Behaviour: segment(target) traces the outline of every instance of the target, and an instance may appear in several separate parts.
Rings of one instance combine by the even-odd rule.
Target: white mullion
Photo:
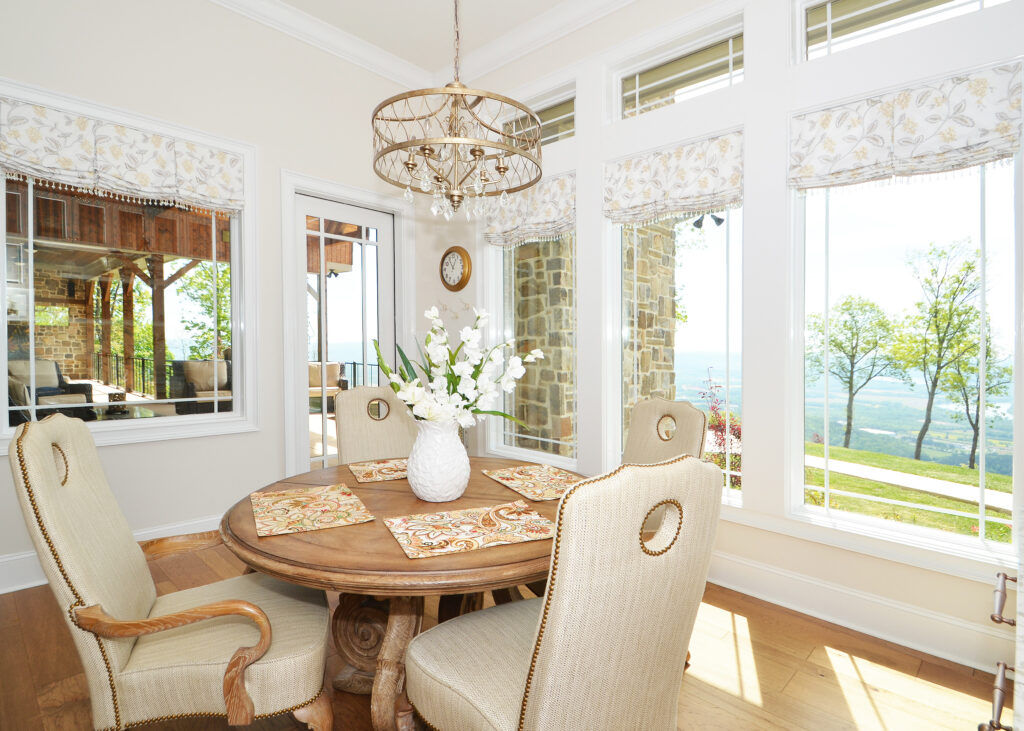
[[[832,52],[832,33],[833,29],[832,25],[833,21],[832,14],[832,2],[830,0],[826,4],[826,55],[830,55]]]
[[[322,454],[320,460],[324,468],[328,466],[327,443],[327,404],[326,381],[327,344],[326,277],[325,226],[325,217],[318,210],[319,226],[319,265],[318,280],[319,286],[318,301],[319,335],[318,340],[319,350],[320,394],[322,431],[320,436]]]
[[[726,398],[725,429],[725,488],[730,490],[731,434],[731,412],[730,401],[731,379],[730,361],[731,351],[730,329],[731,317],[731,269],[730,265],[731,255],[731,218],[730,211],[726,210],[725,214],[726,226],[725,235],[726,239],[725,246],[725,356],[725,394]]]
[[[368,358],[366,343],[368,334],[367,329],[367,304],[366,267],[367,249],[366,245],[360,243],[361,263],[361,295],[362,311],[361,315],[362,335],[361,342],[363,381],[363,386],[369,386],[368,371],[368,366],[367,362]]]
[[[979,537],[983,542],[986,538],[986,504],[985,497],[986,475],[986,392],[987,350],[987,300],[986,296],[987,274],[986,177],[986,165],[981,165],[980,170],[980,211],[979,220],[980,258],[980,312],[981,324],[979,342],[979,382],[978,426],[979,432],[977,465],[979,477]]]
[[[210,236],[213,297],[213,326],[214,330],[212,359],[213,363],[214,383],[214,414],[219,413],[220,396],[219,377],[219,364],[220,360],[219,353],[220,335],[219,302],[219,273],[217,263],[217,225],[216,212],[211,210],[210,214],[211,232]],[[122,304],[122,314],[125,315]],[[134,319],[134,312],[130,316]]]
[[[823,350],[823,370],[824,396],[823,409],[824,465],[823,476],[826,510],[830,510],[830,474],[829,465],[830,443],[830,427],[829,388],[830,366],[829,349],[830,323],[829,288],[830,275],[829,264],[830,254],[829,250],[830,242],[830,189],[825,188],[824,233],[824,267]]]
[[[34,247],[35,237],[34,228],[35,177],[27,177],[27,219],[25,223],[27,234],[27,254],[26,261],[27,273],[26,282],[28,302],[26,316],[28,324],[29,342],[29,412],[31,421],[37,421],[36,399],[35,336],[34,305],[35,300],[34,283]]]

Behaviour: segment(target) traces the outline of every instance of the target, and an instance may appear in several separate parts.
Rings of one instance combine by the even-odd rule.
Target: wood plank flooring
[[[680,729],[738,728],[829,731],[851,729],[971,729],[989,718],[992,676],[830,624],[709,584],[691,640],[692,661],[678,697]],[[73,731],[92,729],[87,684],[70,635],[47,585],[0,595],[0,728],[4,731]],[[244,566],[226,549],[221,547],[160,559],[149,564],[160,594],[240,574]],[[337,731],[370,731],[369,697],[335,692],[333,702]],[[191,719],[146,727],[171,731],[209,731],[229,728],[223,719]],[[249,728],[259,731],[284,731],[304,728],[288,715],[258,722]],[[425,627],[436,622],[437,600],[428,600]],[[331,676],[340,669],[341,662],[332,649],[327,664]],[[1009,723],[1011,712],[1005,711],[1004,722]]]

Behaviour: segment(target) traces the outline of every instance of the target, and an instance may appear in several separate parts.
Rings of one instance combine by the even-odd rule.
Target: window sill
[[[976,540],[952,534],[939,533],[913,526],[904,526],[895,531],[884,521],[846,514],[841,518],[827,515],[824,510],[796,509],[787,517],[778,517],[722,504],[722,520],[787,536],[982,583],[991,583],[996,569],[1016,570],[1016,558],[1013,546],[991,542],[981,544]]]
[[[97,446],[109,446],[202,437],[227,435],[257,431],[258,427],[254,421],[242,415],[228,413],[221,415],[183,415],[119,421],[99,422],[89,422],[90,431]],[[6,428],[0,435],[0,455],[7,455],[14,435],[14,428]]]
[[[577,460],[532,450],[514,447],[502,446],[496,446],[489,444],[486,452],[487,456],[492,457],[519,460],[534,463],[541,463],[575,472],[578,465]]]

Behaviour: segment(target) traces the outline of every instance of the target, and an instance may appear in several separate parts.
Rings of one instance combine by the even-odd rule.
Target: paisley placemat
[[[407,458],[393,458],[389,459],[377,460],[349,464],[349,468],[359,483],[403,479],[407,478]]]
[[[262,537],[317,530],[363,523],[374,519],[360,499],[343,484],[327,486],[315,486],[268,492],[255,492],[250,495],[258,535]]]
[[[559,499],[568,488],[580,481],[580,477],[564,470],[547,465],[529,464],[494,470],[481,470],[484,474],[531,500],[538,501]]]
[[[474,550],[493,546],[547,539],[554,535],[554,524],[529,507],[525,501],[519,500],[510,503],[486,507],[413,515],[383,520],[409,558],[414,559]]]

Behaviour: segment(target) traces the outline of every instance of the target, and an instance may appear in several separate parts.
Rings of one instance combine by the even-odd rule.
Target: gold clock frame
[[[444,287],[450,291],[460,291],[467,285],[471,276],[472,268],[472,261],[469,252],[461,246],[456,245],[450,247],[442,254],[439,264],[439,276]],[[460,280],[453,285],[448,283],[445,279],[443,271],[444,262],[448,256],[453,253],[458,255],[462,258],[463,264],[463,271]]]

